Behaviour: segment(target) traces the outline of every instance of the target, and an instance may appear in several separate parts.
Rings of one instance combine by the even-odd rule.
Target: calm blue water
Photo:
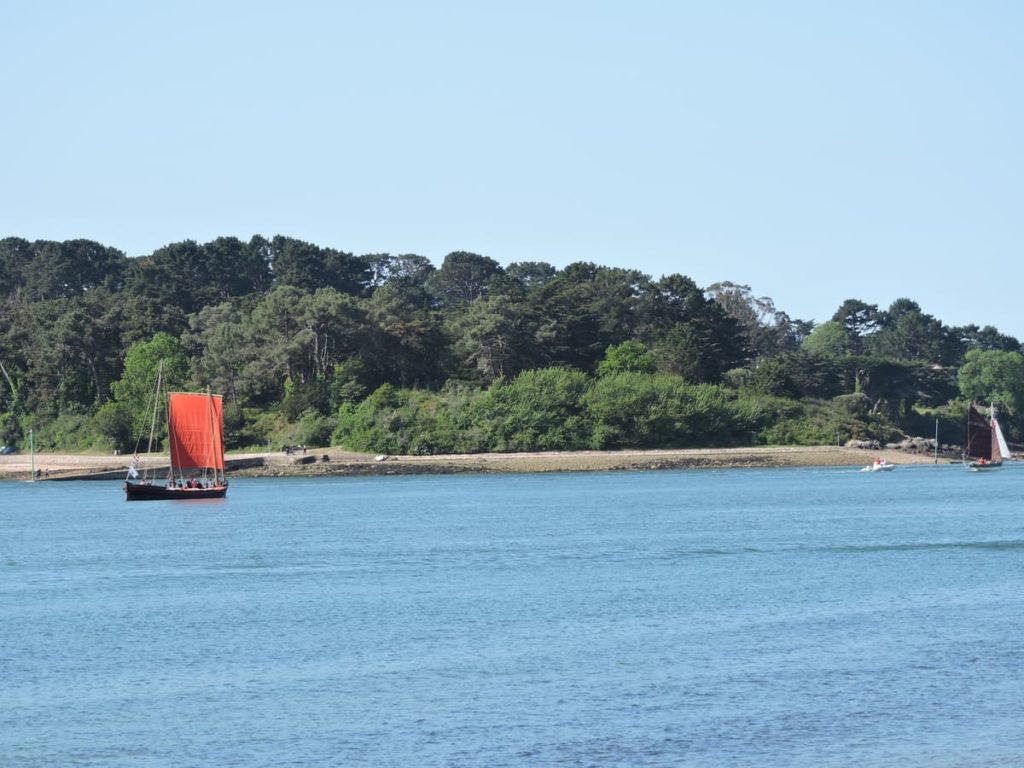
[[[118,483],[0,483],[0,766],[1019,766],[1024,759],[1024,466],[980,476],[949,465],[901,468],[886,475],[815,469],[444,477],[235,480],[226,501],[125,503]]]

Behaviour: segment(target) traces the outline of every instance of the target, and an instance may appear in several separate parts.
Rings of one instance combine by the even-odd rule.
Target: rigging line
[[[159,365],[156,389],[154,393],[153,410],[151,420],[151,426],[147,448],[147,453],[152,453],[155,432],[155,428],[157,413],[159,406],[159,399],[162,383],[163,360]]]
[[[214,482],[216,482],[216,459],[214,447],[215,431],[215,416],[212,395],[208,386],[207,393],[208,412],[210,423],[210,438],[208,446],[208,451],[207,464],[212,465],[214,472]],[[203,476],[205,482],[207,475],[207,467],[204,467]]]
[[[214,403],[213,396],[208,385],[207,391],[208,405],[208,413],[210,421],[210,433],[208,463],[212,468],[213,472],[214,483],[219,484],[217,473],[218,463],[222,463],[222,460],[218,462],[218,455],[222,456],[222,447],[219,455],[216,443],[218,436],[223,437],[218,432],[216,414],[216,409]],[[220,467],[222,479],[224,474],[223,466]],[[204,481],[206,476],[206,468],[204,468]]]

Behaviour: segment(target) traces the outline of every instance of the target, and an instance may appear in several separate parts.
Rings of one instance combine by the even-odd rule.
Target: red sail
[[[170,393],[169,398],[169,422],[171,465],[176,469],[197,469],[208,468],[224,471],[223,449],[222,397],[218,395],[183,393]]]

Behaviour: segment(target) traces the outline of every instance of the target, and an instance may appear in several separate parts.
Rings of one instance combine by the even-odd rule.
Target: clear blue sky
[[[139,256],[175,240],[282,234],[353,252],[420,253],[438,262],[452,250],[472,250],[500,261],[543,260],[560,267],[581,259],[659,274],[682,272],[704,286],[723,279],[747,284],[795,317],[824,321],[844,299],[854,297],[883,306],[905,295],[948,324],[991,324],[1024,340],[1021,310],[1024,185],[1022,97],[1024,4],[1005,2],[479,2],[58,2],[8,3],[2,12],[0,235],[42,239],[90,238]]]

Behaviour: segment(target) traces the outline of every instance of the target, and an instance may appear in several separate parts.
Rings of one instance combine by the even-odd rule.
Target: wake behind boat
[[[166,480],[161,483],[143,473],[141,478],[135,461],[130,468],[124,486],[127,500],[187,500],[221,498],[226,495],[227,483],[224,468],[222,396],[205,393],[184,393],[174,392],[167,396],[167,421],[170,446],[170,469]],[[160,393],[162,374],[162,368],[158,379],[150,441],[151,451],[157,412],[161,403]]]

